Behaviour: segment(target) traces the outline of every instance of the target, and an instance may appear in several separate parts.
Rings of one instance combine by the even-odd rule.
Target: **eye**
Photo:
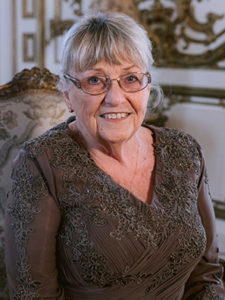
[[[126,81],[126,82],[131,83],[138,81],[138,77],[136,75],[132,74],[129,75],[124,78]]]
[[[100,78],[96,76],[92,76],[88,78],[87,79],[87,83],[93,85],[100,84],[102,82]]]

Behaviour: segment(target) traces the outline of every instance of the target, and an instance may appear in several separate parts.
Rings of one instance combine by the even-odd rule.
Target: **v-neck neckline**
[[[70,128],[69,127],[69,122],[67,122],[66,126],[66,130],[71,138],[76,144],[79,148],[82,154],[86,156],[94,169],[96,174],[99,173],[110,181],[112,185],[113,185],[122,191],[127,193],[130,197],[132,199],[139,203],[137,204],[145,205],[150,207],[154,207],[156,199],[155,198],[155,192],[154,194],[156,180],[157,172],[157,164],[158,166],[156,151],[155,152],[157,141],[157,137],[156,130],[154,126],[143,123],[142,126],[150,130],[152,135],[153,140],[153,144],[155,160],[154,167],[152,173],[150,187],[150,192],[148,197],[148,201],[143,201],[137,197],[131,192],[129,190],[122,186],[113,179],[111,175],[106,172],[99,167],[97,165],[93,159],[91,158],[90,154],[85,148],[80,145],[79,141],[77,141],[74,134]]]

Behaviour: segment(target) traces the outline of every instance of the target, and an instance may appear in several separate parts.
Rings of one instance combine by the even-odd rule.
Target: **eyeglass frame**
[[[151,83],[152,77],[150,73],[148,72],[145,73],[141,72],[134,72],[130,74],[136,73],[137,74],[142,74],[146,76],[147,76],[148,81],[146,85],[142,88],[136,91],[128,91],[124,89],[121,85],[120,81],[120,77],[111,79],[108,75],[104,76],[100,76],[106,78],[106,83],[105,90],[101,92],[96,94],[90,93],[83,89],[80,80],[74,77],[67,73],[68,74],[63,74],[63,77],[66,79],[71,81],[77,88],[82,90],[84,93],[95,96],[102,94],[108,91],[110,88],[113,80],[116,80],[120,88],[124,91],[128,93],[135,93],[140,91],[144,89]]]

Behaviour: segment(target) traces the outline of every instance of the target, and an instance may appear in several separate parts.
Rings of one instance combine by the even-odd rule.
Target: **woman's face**
[[[122,90],[116,80],[113,80],[111,87],[107,92],[99,95],[90,95],[85,93],[80,89],[76,87],[71,83],[70,89],[66,92],[64,94],[66,101],[68,107],[73,109],[75,113],[77,127],[81,132],[87,143],[99,142],[104,144],[121,143],[125,142],[131,138],[137,131],[140,127],[143,121],[145,115],[150,89],[149,85],[143,90],[133,93],[128,93]],[[80,80],[92,76],[103,76],[107,75],[112,79],[118,78],[122,75],[131,73],[132,72],[146,72],[146,70],[126,62],[120,65],[111,65],[103,61],[94,65],[92,69],[83,72],[77,73],[71,71],[70,75]]]

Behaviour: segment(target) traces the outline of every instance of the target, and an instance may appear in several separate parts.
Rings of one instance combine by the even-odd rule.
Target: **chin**
[[[99,136],[101,140],[107,143],[112,144],[119,144],[123,143],[127,141],[132,137],[134,133],[132,134],[131,132],[127,133],[121,133],[123,134],[116,132],[118,133],[100,133]]]

